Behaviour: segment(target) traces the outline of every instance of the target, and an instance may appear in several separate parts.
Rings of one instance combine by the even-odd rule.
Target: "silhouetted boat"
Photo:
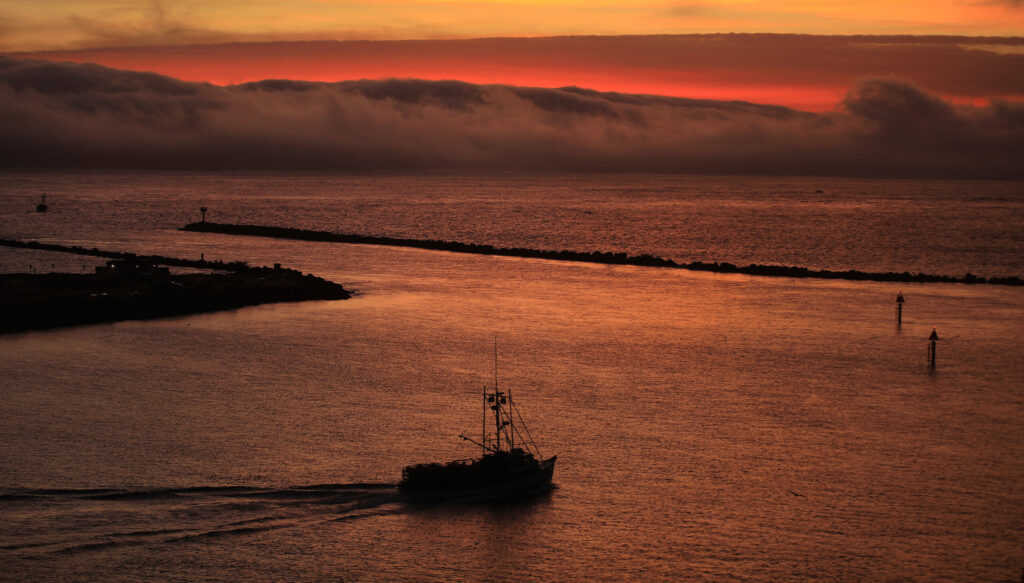
[[[481,447],[481,457],[473,459],[457,460],[445,463],[422,463],[405,467],[398,487],[402,493],[411,498],[424,500],[466,497],[483,498],[518,497],[550,489],[557,455],[543,460],[512,399],[511,392],[498,390],[496,377],[493,390],[483,389],[483,424],[480,442],[461,434],[459,437]],[[493,428],[488,427],[493,421]]]
[[[47,212],[48,206],[46,202],[45,195],[42,195],[41,201],[37,204],[36,208],[36,212],[40,213]]]

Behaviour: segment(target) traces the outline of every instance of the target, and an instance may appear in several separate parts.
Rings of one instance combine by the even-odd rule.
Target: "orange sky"
[[[534,1],[406,0],[360,1],[300,0],[286,3],[257,0],[135,2],[127,0],[7,0],[0,11],[0,51],[20,56],[77,62],[95,62],[117,68],[152,71],[186,80],[228,84],[275,78],[327,81],[412,77],[548,87],[577,86],[601,90],[781,104],[808,110],[830,110],[859,77],[903,77],[956,101],[975,102],[993,97],[1019,99],[1024,92],[1013,79],[999,83],[998,77],[1024,77],[1019,63],[1024,56],[1024,3],[1020,0],[894,0],[890,2],[817,0],[763,2],[747,0],[688,1]],[[900,35],[883,42],[852,37],[746,36],[677,36],[681,33],[719,32]],[[905,37],[926,34],[1011,36],[993,41],[948,42]],[[596,41],[584,35],[635,35]],[[300,42],[317,40],[351,41],[338,43]],[[550,35],[581,35],[574,40]]]
[[[109,46],[157,45],[279,40],[383,40],[512,36],[675,34],[725,32],[761,32],[827,34],[927,34],[1017,36],[1024,33],[1024,2],[1017,0],[777,0],[770,2],[758,0],[502,0],[485,2],[477,0],[223,0],[151,0],[6,0],[0,9],[0,51],[27,51]]]

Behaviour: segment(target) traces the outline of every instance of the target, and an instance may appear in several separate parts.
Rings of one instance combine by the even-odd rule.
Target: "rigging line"
[[[520,422],[520,423],[525,431],[530,443],[535,451],[536,451],[539,458],[541,455],[540,451],[535,442],[528,428],[528,426],[523,419],[517,407],[512,406],[512,411],[514,411]]]
[[[537,452],[537,455],[539,455],[535,444],[531,440],[527,440],[517,427],[513,429],[520,439],[520,442],[527,451],[531,453]]]

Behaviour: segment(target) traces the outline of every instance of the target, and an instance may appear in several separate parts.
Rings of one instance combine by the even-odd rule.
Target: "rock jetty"
[[[639,255],[596,251],[586,252],[563,250],[558,251],[523,248],[504,248],[487,245],[449,241],[416,239],[345,234],[282,227],[196,222],[184,226],[180,230],[187,231],[314,241],[393,246],[455,252],[606,264],[684,269],[720,273],[735,273],[747,275],[891,282],[942,283],[1024,285],[1024,280],[1017,276],[985,278],[968,273],[962,276],[956,276],[903,272],[864,272],[856,270],[835,271],[810,269],[805,267],[755,264],[740,266],[726,262],[699,262],[681,263],[647,254]]]

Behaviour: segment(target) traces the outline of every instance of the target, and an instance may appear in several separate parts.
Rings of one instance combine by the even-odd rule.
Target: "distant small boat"
[[[36,205],[36,212],[41,213],[48,211],[48,204],[47,206],[45,195],[42,195],[41,201]]]
[[[512,400],[511,391],[499,391],[496,379],[493,390],[483,389],[484,416],[480,442],[463,435],[458,436],[481,447],[482,455],[475,459],[456,460],[445,463],[423,463],[404,467],[398,487],[401,493],[414,500],[430,500],[468,497],[477,498],[506,498],[524,496],[550,489],[557,455],[543,460]],[[493,428],[488,428],[493,419]]]

